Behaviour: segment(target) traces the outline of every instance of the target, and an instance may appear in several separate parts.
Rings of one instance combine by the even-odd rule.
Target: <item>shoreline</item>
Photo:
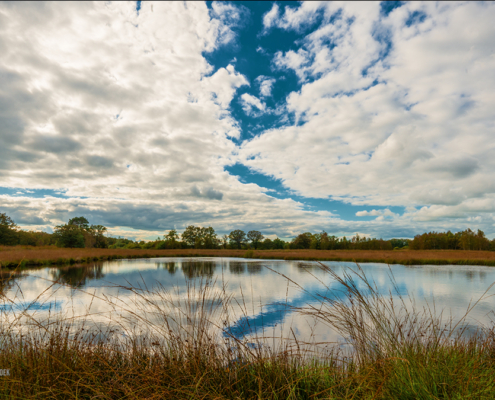
[[[142,259],[182,257],[192,258],[211,257],[251,258],[256,259],[298,261],[332,261],[336,262],[377,263],[405,265],[460,265],[483,266],[495,266],[495,252],[485,251],[439,250],[394,250],[390,251],[372,250],[241,250],[219,249],[178,249],[156,250],[130,249],[82,249],[22,247],[18,246],[13,248],[4,247],[0,248],[0,267],[12,269],[18,267],[41,267],[72,264],[81,264],[98,261],[108,261],[122,259]]]

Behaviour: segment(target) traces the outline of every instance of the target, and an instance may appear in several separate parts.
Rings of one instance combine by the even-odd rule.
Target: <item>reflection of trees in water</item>
[[[466,278],[471,281],[475,278],[478,277],[480,281],[482,281],[486,280],[486,272],[484,271],[466,271],[465,274]]]
[[[307,270],[317,270],[321,269],[321,267],[320,265],[316,263],[304,262],[298,262],[296,265],[298,269]]]
[[[173,275],[177,272],[178,266],[179,265],[175,262],[166,262],[162,263],[158,262],[157,264],[156,262],[157,269],[161,269],[160,268],[167,270],[171,275]]]
[[[100,263],[96,264],[96,263],[90,266],[69,266],[71,267],[58,268],[51,272],[53,279],[74,287],[81,287],[85,286],[88,280],[95,279],[101,279],[105,276],[103,272],[103,265]]]
[[[207,261],[189,261],[187,262],[182,262],[182,270],[185,276],[190,279],[198,277],[205,277],[203,276],[211,277],[213,276],[217,265],[215,262]]]
[[[27,277],[28,275],[17,273],[12,271],[2,272],[4,271],[0,272],[0,295],[6,295],[9,290],[12,289],[16,281]]]
[[[247,270],[249,274],[257,274],[261,272],[263,265],[260,263],[247,263]]]
[[[473,281],[473,279],[477,278],[481,281],[485,281],[487,278],[487,272],[482,270],[462,270],[446,269],[444,270],[440,269],[436,269],[430,270],[426,267],[416,266],[405,266],[406,269],[416,270],[420,269],[422,275],[427,276],[432,276],[436,278],[440,277],[441,278],[448,276],[449,280],[455,279],[459,279],[459,276],[461,276],[469,281]],[[486,283],[491,283],[490,281]]]
[[[475,272],[471,271],[466,271],[465,274],[466,278],[470,281],[472,281],[475,276]]]
[[[230,262],[229,267],[229,271],[233,274],[241,274],[245,273],[245,267],[246,263],[237,262],[233,261],[235,262]]]

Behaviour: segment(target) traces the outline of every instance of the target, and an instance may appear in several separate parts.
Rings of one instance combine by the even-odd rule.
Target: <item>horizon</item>
[[[495,238],[494,130],[495,126],[495,2],[305,2],[188,2],[24,3],[0,3],[0,155],[0,213],[7,213],[22,229],[52,232],[54,227],[82,214],[91,222],[107,226],[109,235],[149,241],[173,229],[182,232],[188,225],[212,226],[220,236],[235,229],[260,231],[266,236],[288,240],[303,232],[326,232],[340,237],[409,238],[428,231],[483,230],[489,239]]]

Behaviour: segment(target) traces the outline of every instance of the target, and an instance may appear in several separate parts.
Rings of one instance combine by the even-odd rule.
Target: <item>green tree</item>
[[[286,242],[282,240],[277,237],[277,238],[273,240],[273,249],[283,249],[285,248]]]
[[[310,232],[306,232],[299,235],[292,241],[292,247],[296,249],[309,249],[313,238],[313,236]]]
[[[317,233],[312,235],[310,245],[310,249],[321,249],[321,246],[322,234]]]
[[[45,232],[41,232],[29,231],[20,230],[18,233],[18,239],[19,237],[18,243],[21,245],[40,246],[44,246],[54,244],[53,235]]]
[[[274,245],[272,240],[268,238],[267,238],[263,240],[262,244],[262,248],[266,250],[269,250],[274,248]]]
[[[83,231],[78,225],[74,224],[67,224],[65,225],[60,225],[55,227],[54,235],[58,247],[71,248],[85,248],[85,240],[84,236]]]
[[[325,231],[322,231],[321,235],[320,233],[320,248],[323,250],[327,250],[329,249],[331,245],[329,236],[328,235]]]
[[[190,225],[184,231],[181,236],[182,237],[182,241],[191,247],[195,247],[200,240],[201,238],[201,228]]]
[[[130,239],[120,238],[122,237],[117,238],[107,237],[107,241],[109,245],[109,248],[114,249],[118,249],[127,248],[127,244],[133,243]]]
[[[394,238],[390,240],[391,246],[394,248],[403,248],[409,245],[409,240],[407,239],[400,239]]]
[[[227,249],[229,239],[228,235],[224,234],[221,239],[221,246],[225,249]]]
[[[107,229],[104,225],[91,225],[90,227],[88,220],[84,217],[76,217],[69,220],[69,222],[65,225],[56,226],[55,231],[53,236],[56,241],[57,246],[69,248],[94,248],[108,248],[108,240],[104,235]]]
[[[200,233],[201,242],[200,246],[209,249],[213,249],[218,247],[218,241],[214,228],[210,227],[206,228],[201,228]]]
[[[232,244],[236,245],[240,250],[242,246],[242,245],[246,240],[246,234],[244,231],[240,230],[235,230],[231,232],[230,231],[229,238]]]
[[[4,213],[0,213],[0,245],[13,245],[17,244],[18,240],[18,228],[14,221],[8,216]]]
[[[157,244],[157,248],[162,249],[177,249],[181,247],[181,245],[179,239],[180,239],[179,235],[175,229],[174,229],[172,230],[171,230],[163,237],[164,241],[160,242]]]
[[[94,238],[94,242],[93,246],[97,248],[108,248],[108,243],[105,236],[104,235],[107,231],[107,227],[100,225],[91,225],[87,231]]]
[[[247,239],[251,241],[251,243],[254,247],[256,249],[258,248],[259,244],[263,241],[264,237],[259,231],[252,230],[250,231],[249,231],[247,235]]]
[[[82,217],[76,217],[69,220],[68,225],[75,225],[82,229],[87,230],[89,227],[89,222],[86,218],[81,216]]]
[[[175,229],[172,230],[171,230],[165,235],[164,236],[164,240],[168,241],[175,242],[179,241],[179,235]]]

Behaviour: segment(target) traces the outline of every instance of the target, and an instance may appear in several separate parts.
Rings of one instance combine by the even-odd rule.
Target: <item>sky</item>
[[[336,236],[409,237],[428,231],[482,229],[489,238],[495,237],[495,2],[135,2],[0,2],[0,212],[8,213],[22,229],[50,231],[74,216],[85,216],[90,223],[106,225],[111,235],[150,240],[174,228],[181,232],[187,225],[212,226],[221,235],[235,229],[258,230],[268,237],[290,238],[302,232],[327,232]]]

